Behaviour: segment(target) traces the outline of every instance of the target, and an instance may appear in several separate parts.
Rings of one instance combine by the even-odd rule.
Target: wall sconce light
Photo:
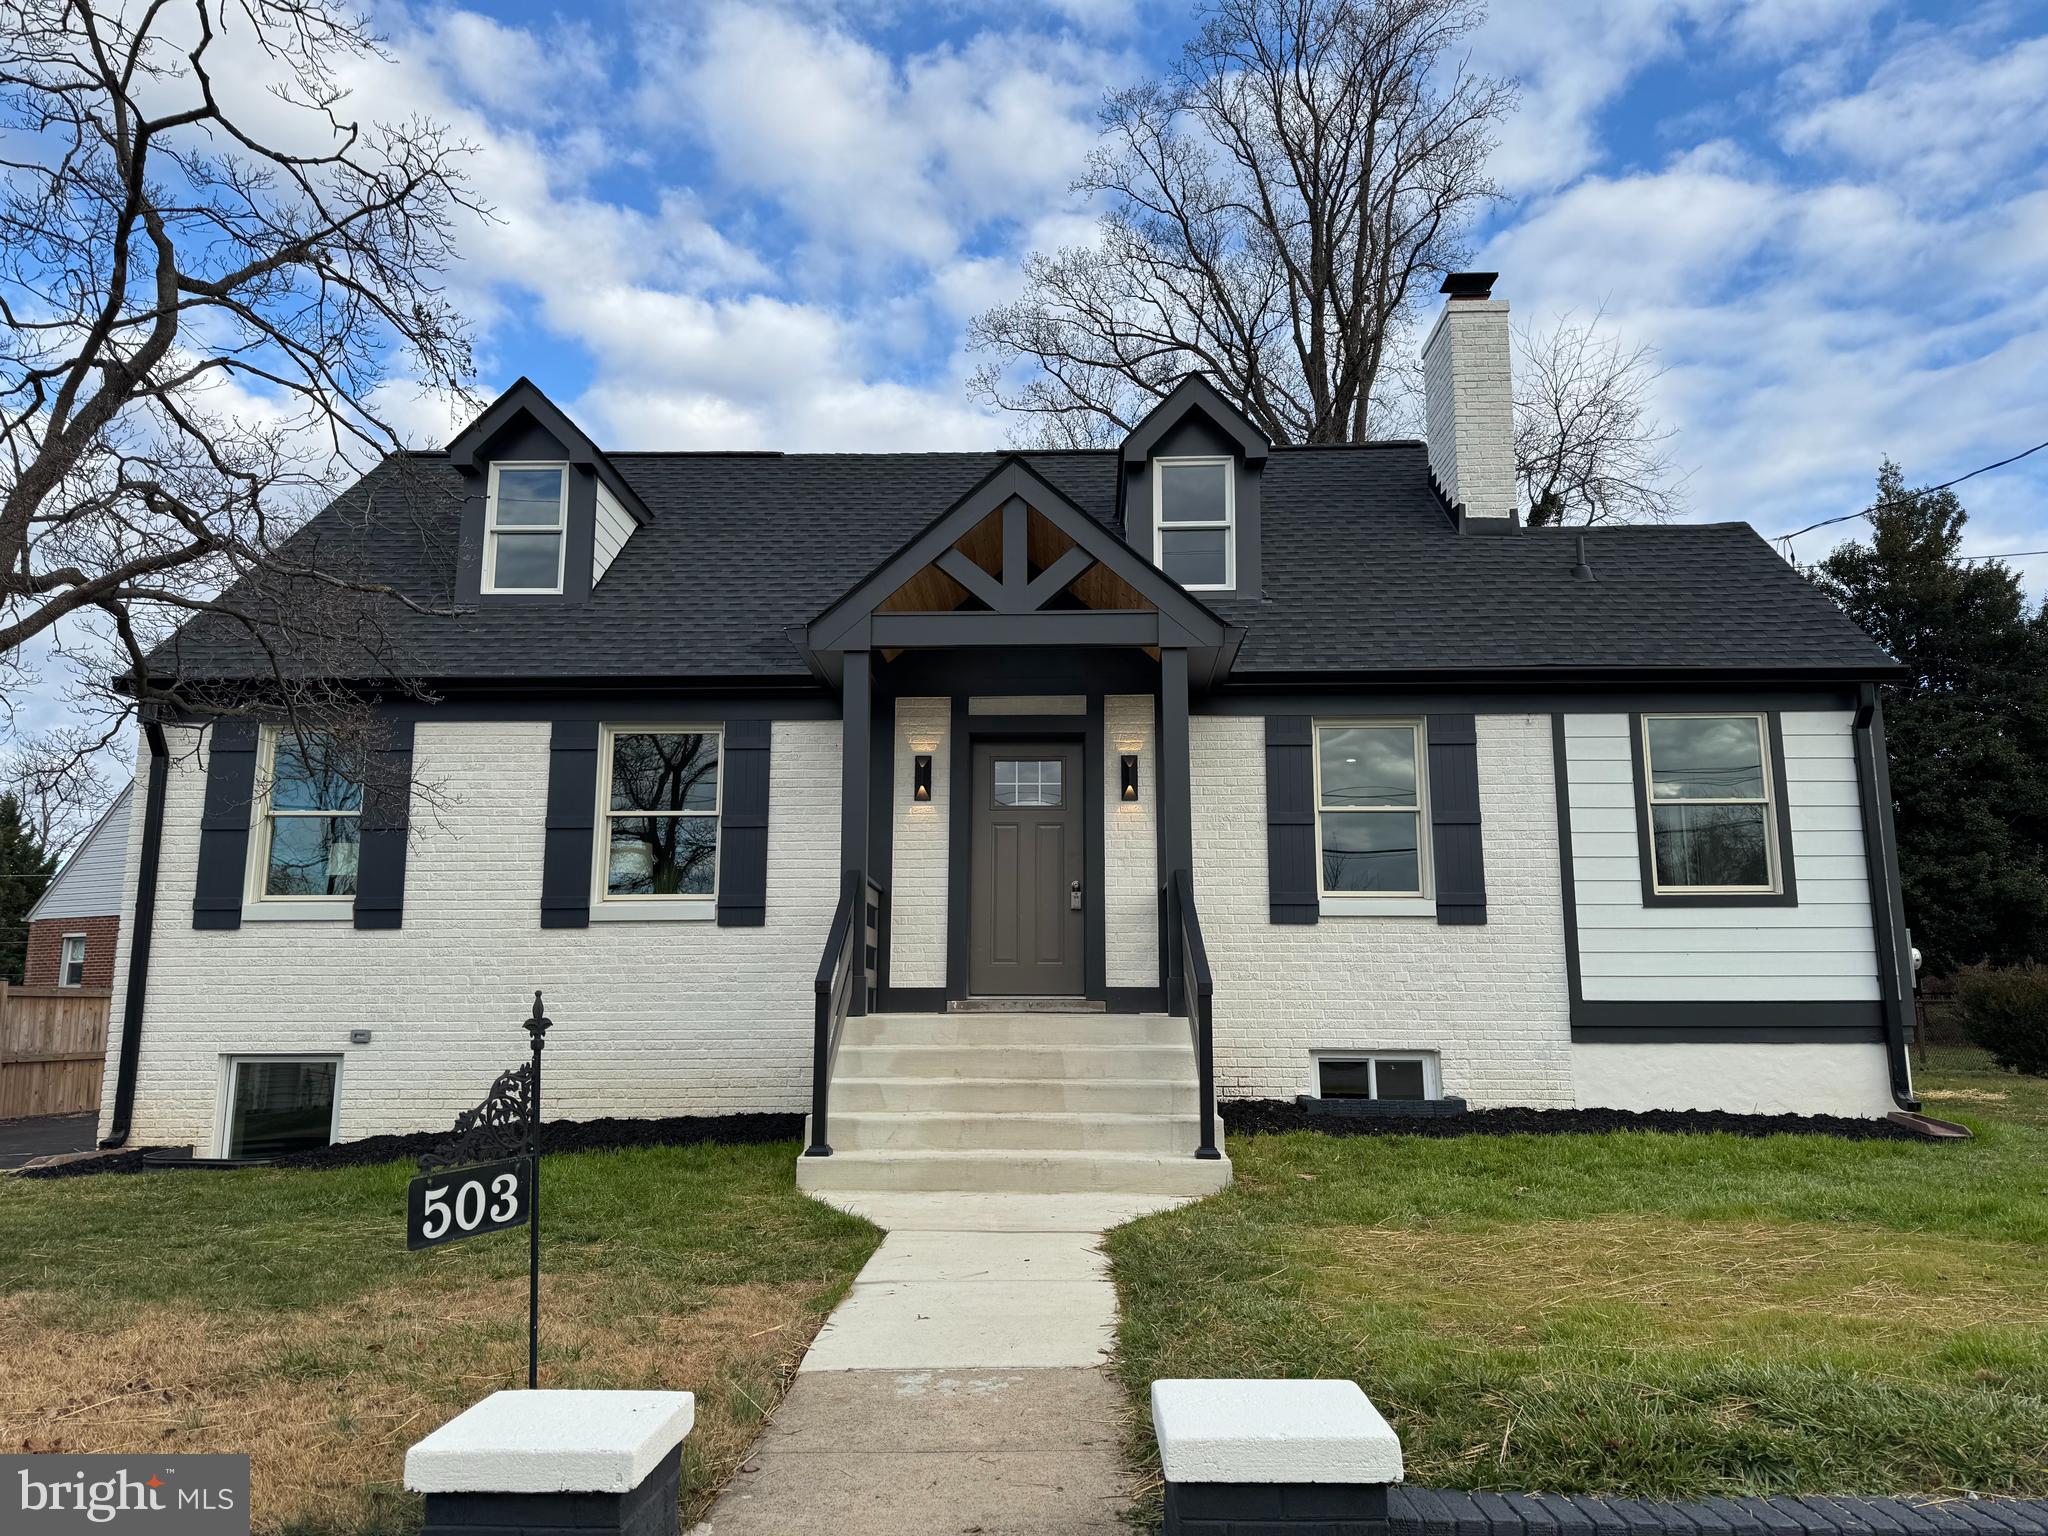
[[[930,802],[932,794],[932,754],[916,754],[914,760],[914,782],[913,799],[918,802]]]
[[[1121,754],[1121,800],[1126,803],[1138,801],[1138,758],[1136,754]]]

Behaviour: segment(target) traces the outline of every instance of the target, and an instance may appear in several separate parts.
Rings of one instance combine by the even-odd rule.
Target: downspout
[[[168,774],[168,745],[160,722],[145,717],[143,727],[150,758],[135,911],[123,1012],[123,1028],[110,1133],[98,1144],[103,1150],[124,1147],[130,1134],[143,1019],[145,1008]]]
[[[1891,1090],[1895,1102],[1903,1111],[1918,1112],[1921,1106],[1913,1091],[1907,1043],[1910,961],[1907,955],[1893,811],[1881,704],[1874,684],[1859,684],[1854,722],[1855,755],[1870,883],[1871,912],[1879,975]]]

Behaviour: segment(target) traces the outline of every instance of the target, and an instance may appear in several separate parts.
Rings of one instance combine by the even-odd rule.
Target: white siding
[[[1104,757],[1101,774],[1104,809],[1104,903],[1106,983],[1109,987],[1157,987],[1161,980],[1158,959],[1159,894],[1157,824],[1159,781],[1154,739],[1155,703],[1152,695],[1111,695],[1104,698]],[[1121,801],[1121,757],[1129,752],[1139,757],[1139,799],[1130,805]]]
[[[1438,1052],[1443,1091],[1482,1105],[1570,1106],[1574,1100],[1549,715],[1488,715],[1476,721],[1489,918],[1484,926],[1440,926],[1433,917],[1329,916],[1310,926],[1273,925],[1268,918],[1264,722],[1260,718],[1197,716],[1191,723],[1196,900],[1215,979],[1218,1097],[1285,1097],[1312,1091],[1311,1052],[1368,1049]]]
[[[1867,1001],[1880,997],[1854,764],[1852,716],[1847,712],[1787,712],[1782,717],[1788,799],[1798,900],[1797,907],[1651,907],[1642,903],[1637,812],[1627,714],[1567,715],[1565,729],[1582,985],[1588,1001]]]
[[[222,1063],[227,1054],[283,1052],[342,1055],[341,1138],[441,1127],[479,1100],[497,1072],[524,1059],[526,1042],[517,1026],[538,987],[557,1026],[548,1040],[547,1114],[564,1118],[801,1109],[807,1100],[812,1024],[812,979],[836,897],[840,726],[835,722],[778,722],[773,729],[766,927],[729,929],[705,922],[608,922],[581,929],[542,930],[538,918],[551,728],[544,722],[423,723],[416,729],[415,783],[435,786],[444,803],[423,808],[416,792],[403,929],[359,932],[348,921],[248,923],[236,931],[194,931],[190,915],[205,776],[189,732],[173,731],[150,986],[132,1142],[214,1146]],[[132,948],[133,896],[125,901],[114,988],[119,996]],[[141,818],[132,818],[124,888],[134,891]],[[375,1031],[369,1046],[348,1045],[352,1027]],[[109,1059],[119,1059],[120,1014],[116,1011]],[[118,1075],[107,1072],[103,1130]]]
[[[633,518],[608,490],[600,478],[596,484],[596,494],[592,581],[593,587],[601,580],[619,551],[635,530]]]
[[[946,977],[950,823],[951,699],[944,697],[904,698],[897,699],[894,756],[894,825],[890,881],[889,977],[892,988],[943,988]],[[930,753],[933,758],[932,800],[921,804],[913,800],[915,754]]]
[[[133,782],[121,791],[99,821],[67,861],[29,913],[26,920],[114,916],[121,912],[128,825]]]

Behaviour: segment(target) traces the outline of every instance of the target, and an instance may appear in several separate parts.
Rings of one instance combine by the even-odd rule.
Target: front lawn
[[[344,1536],[417,1530],[420,1504],[400,1486],[404,1448],[493,1389],[525,1385],[527,1244],[523,1229],[410,1255],[403,1247],[404,1189],[413,1167],[395,1164],[328,1171],[193,1171],[0,1184],[0,1441],[8,1452],[202,1450],[251,1452],[257,1530]],[[880,1239],[869,1225],[797,1194],[791,1181],[796,1145],[699,1146],[553,1155],[544,1164],[541,1386],[692,1389],[697,1395],[696,1427],[684,1446],[685,1526],[739,1459],[828,1311]]]
[[[1152,1379],[1185,1376],[1353,1376],[1402,1435],[1411,1480],[1435,1486],[1678,1497],[1791,1491],[1860,1494],[1961,1491],[2048,1494],[2048,1083],[1995,1072],[1980,1054],[1949,1050],[1920,1075],[1931,1113],[1971,1124],[1979,1140],[1951,1144],[1618,1133],[1597,1136],[1333,1139],[1303,1133],[1230,1139],[1237,1183],[1224,1195],[1118,1229],[1107,1240],[1123,1305],[1119,1366],[1139,1408],[1134,1454],[1150,1451],[1145,1404]]]

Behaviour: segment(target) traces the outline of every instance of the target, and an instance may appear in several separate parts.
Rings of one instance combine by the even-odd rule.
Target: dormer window
[[[489,594],[559,594],[563,589],[567,523],[567,468],[563,463],[492,463],[486,514],[486,544],[482,592]]]
[[[1229,590],[1235,587],[1235,462],[1229,457],[1195,458],[1165,458],[1153,460],[1155,565],[1189,590]]]

